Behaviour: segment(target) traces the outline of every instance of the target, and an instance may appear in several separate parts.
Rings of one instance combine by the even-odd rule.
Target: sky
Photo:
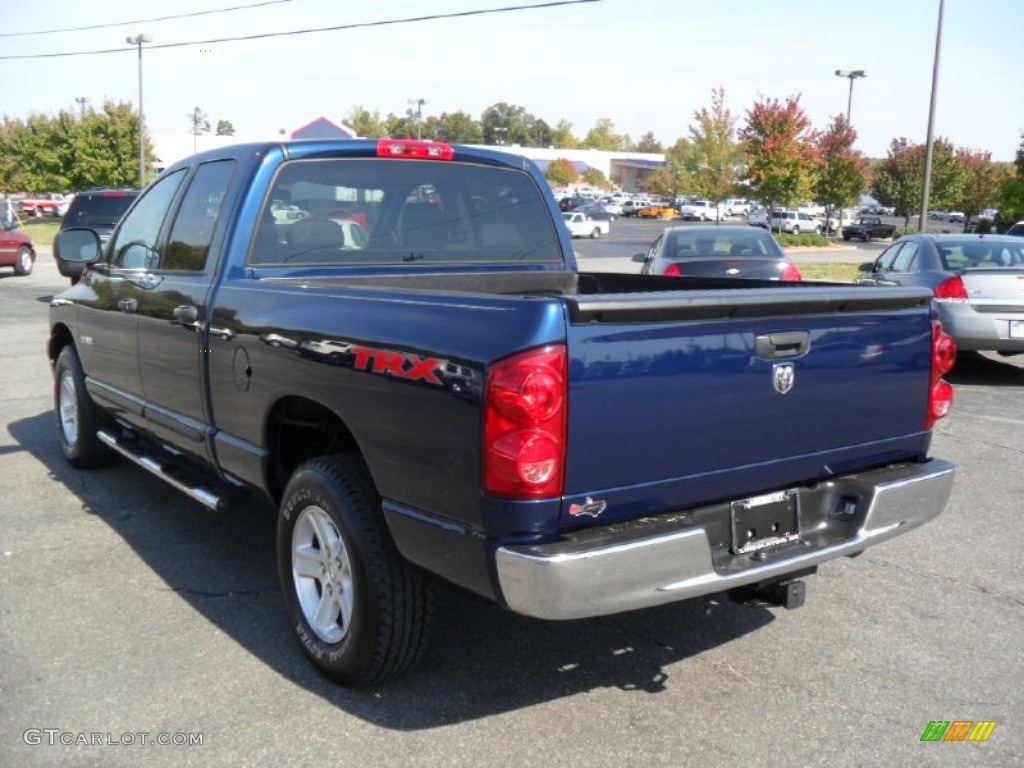
[[[106,100],[138,102],[138,53],[125,37],[145,32],[154,38],[153,44],[192,43],[166,49],[147,47],[143,53],[144,108],[148,131],[157,134],[188,133],[192,108],[199,106],[213,123],[229,119],[239,136],[272,138],[281,128],[292,130],[321,115],[342,122],[354,106],[404,115],[410,100],[425,99],[424,115],[462,110],[476,117],[497,101],[517,105],[552,125],[565,118],[580,138],[603,117],[635,141],[649,131],[666,146],[687,135],[695,110],[710,106],[712,89],[724,86],[726,106],[740,122],[757,99],[784,99],[795,94],[817,129],[847,110],[849,80],[835,76],[835,70],[864,70],[867,76],[854,82],[851,120],[859,135],[857,147],[870,157],[884,157],[893,137],[926,140],[939,0],[600,0],[553,7],[364,27],[247,41],[202,43],[217,38],[386,21],[540,3],[544,0],[402,0],[282,0],[240,10],[165,21],[145,21],[168,15],[254,4],[260,0],[134,0],[46,0],[46,13],[3,13],[0,40],[0,114],[13,118],[78,108],[77,97],[96,107]],[[1024,131],[1024,0],[946,0],[934,132],[960,147],[991,152],[994,160],[1012,161]],[[115,49],[114,53],[25,60],[6,56]],[[128,22],[132,23],[82,31],[32,35],[12,34]],[[9,10],[15,0],[0,0]]]

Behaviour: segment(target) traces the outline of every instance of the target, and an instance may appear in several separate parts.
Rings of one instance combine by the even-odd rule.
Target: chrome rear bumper
[[[902,464],[834,479],[799,492],[802,515],[801,541],[769,553],[724,557],[714,551],[705,526],[672,527],[671,515],[663,525],[651,526],[651,519],[615,526],[614,536],[597,528],[552,544],[503,547],[496,551],[497,574],[503,596],[511,611],[544,619],[575,619],[628,611],[706,595],[786,575],[844,555],[852,555],[933,519],[944,509],[951,492],[956,467],[951,462],[935,459],[923,464]],[[830,523],[836,499],[857,499],[852,521]]]

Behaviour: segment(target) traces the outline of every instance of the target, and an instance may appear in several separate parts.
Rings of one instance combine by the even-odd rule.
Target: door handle
[[[805,354],[810,345],[810,333],[805,331],[759,334],[755,338],[755,349],[758,356],[764,359],[774,359],[796,357]]]
[[[128,313],[133,313],[137,312],[138,306],[137,300],[129,298],[130,299],[120,299],[117,304],[119,310]]]
[[[194,329],[198,329],[199,325],[197,321],[198,317],[198,307],[191,305],[182,305],[175,307],[172,311],[172,323],[187,327]]]

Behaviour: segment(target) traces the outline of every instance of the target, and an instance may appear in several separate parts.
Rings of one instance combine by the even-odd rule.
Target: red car
[[[0,222],[0,267],[12,266],[16,275],[24,276],[30,274],[34,266],[36,254],[31,238],[24,230],[17,229],[15,225]]]

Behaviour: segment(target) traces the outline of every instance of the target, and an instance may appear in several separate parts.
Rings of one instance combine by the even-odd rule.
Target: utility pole
[[[126,37],[126,43],[137,46],[138,52],[138,79],[139,101],[138,105],[139,115],[139,185],[140,189],[146,186],[145,128],[143,104],[143,82],[142,59],[142,44],[154,41],[151,35],[145,34]]]
[[[933,73],[931,89],[929,115],[927,127],[926,149],[922,198],[919,215],[919,232],[925,232],[927,224],[927,211],[929,202],[932,158],[933,154],[933,134],[941,45],[941,41],[945,0],[940,0],[933,67]]]
[[[80,116],[83,120],[85,116],[86,105],[89,100],[87,97],[81,96],[74,99],[78,104],[80,111]]]
[[[426,99],[422,98],[408,98],[408,104],[416,106],[416,134],[417,141],[421,139],[422,106],[428,103]]]

